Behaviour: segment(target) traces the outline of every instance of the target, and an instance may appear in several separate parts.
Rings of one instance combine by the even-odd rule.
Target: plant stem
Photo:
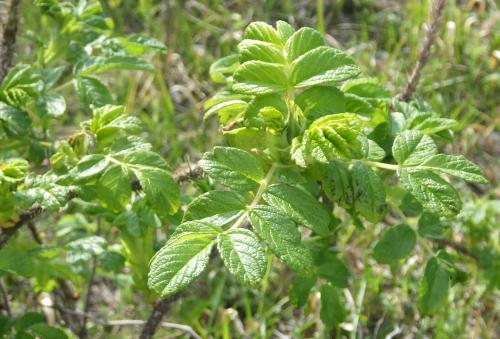
[[[317,30],[323,35],[325,34],[324,17],[324,0],[317,0],[317,4],[316,8],[317,12]]]
[[[73,84],[73,79],[72,79],[68,81],[55,88],[54,87],[54,91],[57,91],[55,92],[61,91],[69,87]]]
[[[399,169],[400,168],[399,165],[377,162],[365,160],[363,162],[368,165],[374,167],[376,167],[391,170],[395,171]]]
[[[264,314],[263,315],[264,308],[265,294],[268,286],[270,273],[271,272],[273,256],[271,252],[269,251],[268,250],[267,257],[267,262],[266,269],[262,282],[260,292],[260,296],[258,305],[257,314],[259,315],[260,323],[263,324]]]
[[[259,203],[262,196],[265,191],[268,187],[272,179],[273,174],[277,167],[277,165],[273,164],[262,181],[261,182],[259,187],[256,193],[254,198],[248,207],[247,211],[242,214],[231,227],[231,229],[235,229],[243,225],[248,215],[248,211],[254,208]]]
[[[96,273],[97,265],[97,259],[96,255],[93,255],[92,262],[91,271],[90,276],[88,282],[86,295],[85,297],[84,308],[83,312],[85,315],[82,320],[81,331],[80,329],[79,337],[82,338],[87,338],[88,336],[87,327],[87,323],[88,317],[86,316],[89,312],[90,308],[91,294],[92,290],[92,286],[93,286]]]
[[[361,313],[362,305],[366,289],[366,280],[363,279],[361,282],[360,289],[356,298],[356,304],[354,309],[353,324],[353,328],[351,332],[350,337],[352,339],[356,339],[357,335],[357,330],[359,322],[359,318]]]

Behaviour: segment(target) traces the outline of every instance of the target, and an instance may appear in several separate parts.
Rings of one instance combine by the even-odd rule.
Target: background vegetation
[[[319,300],[313,296],[304,308],[299,309],[289,301],[288,292],[293,276],[291,272],[275,261],[266,290],[242,289],[216,260],[212,261],[203,278],[172,304],[164,320],[189,326],[202,337],[226,338],[235,337],[326,337],[330,336],[373,337],[435,337],[494,338],[499,336],[499,269],[490,262],[499,259],[494,253],[484,253],[485,247],[499,251],[500,195],[500,13],[494,0],[449,1],[445,8],[441,26],[429,62],[423,71],[417,94],[428,102],[437,113],[460,121],[455,130],[456,138],[450,153],[463,154],[483,168],[489,181],[488,185],[475,186],[463,184],[462,193],[468,197],[464,210],[446,231],[462,248],[454,249],[466,264],[463,268],[468,274],[468,280],[451,288],[448,306],[431,317],[419,317],[415,302],[418,292],[417,277],[421,276],[424,265],[419,256],[420,247],[404,265],[377,265],[371,257],[374,242],[385,225],[381,223],[361,231],[348,223],[337,246],[343,260],[348,263],[354,288],[343,290],[351,316],[336,333],[328,334],[319,321]],[[123,104],[146,125],[145,136],[174,168],[187,163],[195,163],[205,151],[222,142],[216,120],[203,121],[204,101],[219,89],[210,79],[209,68],[212,62],[234,50],[248,22],[259,20],[271,23],[283,19],[296,27],[311,26],[325,32],[328,44],[344,50],[353,57],[365,75],[379,78],[394,94],[400,91],[416,61],[429,10],[429,1],[362,0],[314,1],[241,0],[237,1],[200,0],[196,1],[101,0],[105,12],[113,21],[116,35],[144,33],[165,43],[168,49],[165,55],[150,56],[158,70],[155,74],[135,72],[106,77],[117,103]],[[74,281],[78,289],[84,291],[91,275],[93,279],[87,312],[92,315],[88,322],[90,337],[119,338],[137,335],[139,327],[127,326],[103,328],[96,319],[147,319],[151,309],[132,287],[132,279],[127,268],[106,266],[105,257],[92,275],[92,256],[87,256]],[[22,1],[16,59],[28,63],[35,59],[32,43],[59,33],[30,1]],[[100,227],[80,214],[42,218],[36,226],[44,237],[57,237],[75,230],[91,233]],[[12,312],[16,314],[37,304],[40,296],[22,288],[31,281],[5,274],[2,279]],[[71,108],[57,123],[62,136],[71,134],[73,125],[88,118],[87,112]],[[158,329],[157,336],[164,338],[190,335],[172,328]],[[110,229],[106,235],[113,253],[119,253],[121,244]],[[185,189],[203,191],[204,182],[200,182]],[[63,90],[68,102],[76,94],[69,88]],[[357,334],[352,331],[353,319],[360,317]],[[31,234],[24,231],[18,238],[30,242]],[[65,260],[77,260],[68,255]]]

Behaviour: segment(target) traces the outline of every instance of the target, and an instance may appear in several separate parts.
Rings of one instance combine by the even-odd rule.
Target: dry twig
[[[440,20],[447,0],[434,0],[431,5],[430,15],[430,19],[426,27],[426,33],[423,38],[418,59],[406,84],[400,95],[400,99],[403,101],[408,101],[414,93],[420,79],[422,69],[426,64],[429,58],[431,48],[433,44],[440,25]]]

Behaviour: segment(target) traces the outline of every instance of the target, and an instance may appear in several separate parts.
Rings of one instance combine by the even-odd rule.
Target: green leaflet
[[[318,276],[330,282],[334,286],[341,288],[347,288],[350,275],[349,269],[347,267],[344,263],[334,255],[328,252],[325,256],[324,254],[318,264]]]
[[[230,101],[225,101],[215,105],[210,108],[205,114],[204,119],[206,119],[213,115],[217,114],[220,122],[225,125],[241,117],[246,108],[248,104],[244,101],[240,100],[228,100]]]
[[[429,171],[408,169],[402,169],[400,172],[400,179],[402,186],[410,192],[417,200],[421,204],[429,211],[448,217],[456,215],[461,209],[462,203],[459,196],[454,187],[437,175]]]
[[[88,76],[81,76],[76,81],[76,89],[80,99],[85,105],[86,107],[90,107],[90,105],[94,105],[98,107],[103,106],[107,104],[111,104],[113,101],[111,94],[107,88],[101,81],[96,78]]]
[[[102,171],[110,164],[109,158],[101,154],[91,154],[81,158],[75,170],[76,174],[75,175],[76,179],[83,181],[94,177],[102,173]]]
[[[16,203],[20,209],[27,209],[37,204],[46,211],[57,211],[66,204],[70,195],[75,193],[76,187],[74,186],[64,186],[57,183],[58,178],[54,175],[45,174],[47,175],[40,176],[30,175],[25,178],[25,185],[22,190],[19,190],[14,193]]]
[[[321,46],[309,51],[298,58],[293,62],[293,70],[291,76],[291,82],[295,88],[301,88],[315,85],[328,84],[335,84],[357,76],[360,72],[359,68],[355,65],[353,60],[343,52],[326,46]]]
[[[415,101],[410,103],[403,102],[396,100],[393,102],[395,111],[391,113],[393,132],[399,132],[407,130],[412,130],[419,131],[424,134],[431,135],[435,135],[450,140],[452,136],[449,129],[455,127],[458,123],[452,119],[442,118],[427,105],[423,105],[422,102]]]
[[[475,164],[468,160],[463,155],[457,156],[441,154],[437,154],[429,158],[417,167],[424,170],[428,170],[448,174],[462,179],[469,182],[487,183],[487,180],[485,179],[481,169]]]
[[[140,142],[136,143],[131,139],[118,139],[111,147],[110,151],[116,151],[110,155],[98,154],[92,154],[83,157],[72,171],[73,177],[78,181],[85,183],[97,180],[97,196],[106,206],[116,212],[120,211],[129,202],[131,190],[131,181],[130,174],[133,173],[138,180],[142,189],[151,205],[159,215],[172,215],[178,210],[180,203],[180,193],[177,185],[167,169],[167,163],[158,154],[148,150],[149,146]],[[108,110],[100,112],[103,114],[98,116],[98,120],[93,122],[97,129],[100,123],[109,126],[108,121],[114,122],[118,119],[115,114],[120,114],[119,110]],[[124,187],[120,187],[123,183]]]
[[[329,328],[333,328],[337,326],[345,320],[346,316],[346,311],[338,293],[337,289],[330,285],[326,284],[321,286],[321,304],[320,317],[325,326]]]
[[[249,212],[249,218],[256,233],[262,238],[277,257],[282,260],[285,264],[298,273],[304,275],[309,276],[314,273],[314,263],[311,251],[301,243],[301,236],[295,224],[284,214],[269,206],[262,205],[258,205]]]
[[[144,192],[148,200],[157,213],[161,215],[169,214],[173,214],[178,210],[180,203],[180,194],[178,186],[168,171],[166,170],[167,166],[165,160],[156,153],[150,151],[140,150],[127,152],[123,153],[123,162],[127,164],[139,181]]]
[[[363,144],[363,158],[370,161],[380,161],[384,159],[386,155],[385,151],[374,141],[370,139],[363,139],[367,142]]]
[[[302,189],[286,184],[276,184],[269,187],[262,197],[268,204],[277,209],[298,223],[307,227],[321,235],[325,235],[330,232],[329,227],[331,220],[331,216],[328,210],[312,196]]]
[[[133,36],[123,37],[117,38],[116,41],[125,49],[128,54],[135,55],[142,55],[151,50],[154,50],[162,53],[166,53],[167,49],[165,45],[160,41],[156,39],[147,36],[141,35],[131,35]]]
[[[276,30],[270,25],[264,22],[251,22],[245,30],[243,38],[246,39],[258,40],[279,45],[281,45],[282,41],[280,36]]]
[[[437,153],[437,147],[431,137],[428,136],[419,131],[410,130],[400,133],[395,139],[392,148],[392,153],[398,164],[406,166],[413,166],[418,165]]]
[[[433,239],[442,239],[444,236],[444,226],[441,221],[438,215],[427,212],[423,212],[418,221],[418,232],[421,236]]]
[[[102,201],[104,206],[115,212],[119,212],[126,206],[129,201],[131,193],[131,188],[129,176],[127,169],[123,166],[114,164],[108,167],[100,177],[97,183],[97,188],[96,193],[99,200]]]
[[[304,91],[296,97],[296,104],[300,107],[307,118],[312,121],[322,117],[336,113],[342,113],[346,112],[345,100],[344,95],[340,90],[334,87],[318,86],[314,86]]]
[[[298,275],[294,277],[294,278],[290,286],[289,291],[289,295],[291,302],[299,307],[301,307],[305,305],[309,297],[310,292],[316,283],[317,279],[316,277],[305,277]]]
[[[427,263],[423,277],[420,284],[419,299],[419,309],[422,314],[432,314],[441,306],[446,302],[450,283],[450,276],[447,270],[441,262],[436,257],[432,257]]]
[[[238,68],[239,64],[238,60],[239,58],[237,54],[233,54],[222,58],[213,63],[210,67],[209,72],[212,80],[216,83],[227,83],[232,81],[232,75],[235,71]]]
[[[344,113],[326,116],[316,120],[309,127],[304,134],[303,143],[305,153],[318,161],[325,163],[338,158],[345,159],[351,159],[360,157],[362,150],[362,140],[364,137],[361,120],[355,114],[349,113]]]
[[[389,91],[383,86],[379,83],[378,79],[372,78],[362,78],[358,79],[354,79],[347,82],[342,86],[342,92],[349,93],[361,98],[370,99],[390,99],[391,95]]]
[[[287,52],[287,56],[288,62],[292,62],[305,53],[316,48],[324,45],[324,40],[322,35],[317,31],[311,28],[307,27],[303,27],[294,33],[288,40],[285,47]]]
[[[23,159],[17,158],[9,158],[7,159],[3,159],[0,165],[0,183],[4,182],[9,182],[14,183],[23,180],[27,173],[29,168],[29,163]]]
[[[325,167],[325,175],[323,178],[323,189],[325,193],[332,201],[336,202],[345,207],[350,207],[354,204],[354,200],[351,174],[344,163],[337,161],[332,161]]]
[[[213,151],[205,154],[203,158],[199,163],[203,170],[213,180],[235,190],[248,191],[252,190],[258,187],[258,183],[264,178],[264,174],[263,170],[255,158],[249,153],[245,151],[230,147],[214,147]]]
[[[0,271],[11,272],[21,276],[29,277],[33,275],[35,267],[34,266],[35,264],[33,258],[26,249],[22,248],[18,245],[14,243],[10,243],[0,251]]]
[[[14,107],[8,105],[0,101],[0,136],[4,131],[7,136],[11,136],[17,138],[21,138],[26,137],[27,130],[29,131],[31,123],[28,114],[24,111]]]
[[[236,82],[233,86],[233,90],[246,94],[260,95],[280,92],[284,92],[289,87],[288,79],[283,64],[269,63],[261,61],[248,61],[241,65],[235,73],[234,78]]]
[[[379,263],[386,264],[394,262],[404,258],[410,255],[416,243],[416,233],[412,228],[404,224],[402,224],[397,226],[386,228],[382,233],[379,240],[374,249],[374,257]]]
[[[206,219],[204,218],[209,218],[210,222],[220,225],[225,224],[234,219],[241,211],[245,209],[246,204],[246,200],[241,193],[230,191],[210,191],[195,198],[188,206],[184,215],[183,221]]]
[[[281,39],[281,42],[284,43],[293,35],[294,31],[293,27],[289,24],[287,22],[279,20],[276,24],[276,29]]]
[[[36,105],[38,111],[42,118],[56,118],[61,116],[65,113],[66,109],[66,102],[63,96],[59,94],[53,93],[45,93],[38,98]]]
[[[193,282],[203,271],[208,263],[210,254],[216,239],[220,231],[216,226],[206,223],[193,221],[181,224],[165,246],[157,252],[151,261],[148,277],[148,286],[163,298],[176,293],[183,289]]]
[[[387,206],[385,201],[386,199],[386,195],[384,185],[379,176],[368,166],[360,162],[355,162],[352,166],[351,170],[354,199],[354,204],[357,210],[368,220],[372,222],[379,222],[384,218]]]
[[[168,172],[160,168],[145,166],[138,166],[134,171],[148,200],[158,214],[163,215],[165,214],[172,215],[178,210],[180,203],[180,195],[178,186],[174,180]]]
[[[282,64],[285,63],[285,59],[281,52],[280,48],[274,44],[257,40],[242,40],[238,45],[239,58],[239,62],[243,64],[245,62],[254,60],[259,61]]]
[[[254,233],[245,229],[235,229],[219,234],[217,241],[218,249],[225,265],[231,273],[241,283],[250,286],[257,286],[263,277],[266,266],[266,257],[265,252],[258,239]]]
[[[150,72],[155,72],[155,67],[150,63],[143,59],[136,57],[132,56],[128,56],[114,55],[116,56],[102,57],[98,57],[90,59],[82,65],[79,71],[78,76],[85,76],[109,71],[114,70],[136,70]]]

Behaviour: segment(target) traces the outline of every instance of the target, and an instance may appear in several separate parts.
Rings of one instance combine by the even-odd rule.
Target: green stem
[[[366,289],[366,280],[363,279],[361,282],[360,289],[356,298],[356,304],[354,309],[353,324],[353,328],[351,332],[350,337],[352,339],[356,339],[357,329],[361,312],[362,306],[363,301]]]
[[[75,79],[72,79],[70,80],[55,88],[54,87],[54,91],[59,92],[57,91],[61,91],[69,87],[73,84],[73,80]]]
[[[364,163],[370,166],[389,170],[393,170],[395,171],[399,169],[400,168],[399,165],[391,164],[384,163],[371,161],[365,160],[363,160]]]
[[[262,181],[261,182],[259,187],[256,193],[254,198],[248,207],[247,211],[244,212],[236,221],[231,228],[232,229],[238,228],[238,227],[242,226],[246,219],[248,215],[248,211],[252,209],[258,205],[263,194],[270,184],[272,179],[273,174],[277,167],[277,164],[273,164]]]
[[[273,257],[272,253],[268,250],[267,257],[267,264],[265,273],[262,282],[260,292],[260,297],[258,305],[258,311],[259,319],[262,321],[264,317],[263,312],[264,308],[265,294],[268,286],[270,273],[271,271]]]
[[[324,19],[324,0],[317,0],[317,30],[323,35],[325,34]]]

